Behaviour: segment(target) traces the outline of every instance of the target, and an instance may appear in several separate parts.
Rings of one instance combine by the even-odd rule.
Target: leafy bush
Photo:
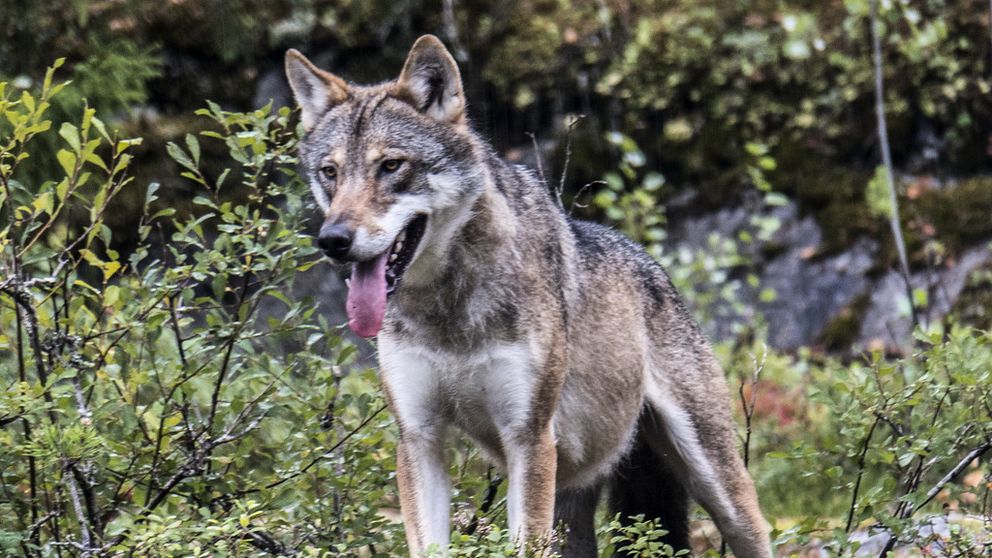
[[[632,517],[630,522],[624,526],[617,517],[609,523],[613,534],[610,539],[610,545],[619,556],[634,558],[643,558],[684,556],[689,554],[689,549],[675,549],[661,541],[668,532],[659,525],[656,520],[646,519],[641,515]]]
[[[213,556],[271,554],[314,556],[397,556],[406,552],[394,486],[396,433],[372,371],[355,365],[356,352],[319,313],[314,300],[292,296],[294,280],[304,272],[330,273],[305,233],[310,198],[294,171],[297,132],[289,111],[226,112],[213,103],[199,112],[212,127],[167,148],[197,192],[193,212],[181,215],[162,202],[157,184],[146,185],[134,251],[116,252],[106,219],[114,197],[137,187],[129,172],[138,140],[108,129],[92,108],[83,108],[77,122],[54,127],[46,114],[65,84],[55,83],[51,68],[35,93],[0,87],[0,377],[0,553],[31,556],[86,555]],[[992,447],[992,334],[970,329],[920,334],[921,349],[910,358],[847,363],[773,354],[757,359],[758,345],[717,347],[733,384],[741,381],[745,449],[782,552],[813,543],[848,556],[859,546],[852,534],[867,532],[946,555],[981,556],[991,541],[981,531],[989,516],[987,451]],[[449,449],[457,509],[452,556],[515,556],[505,530],[505,485],[466,443]],[[595,202],[663,259],[664,216],[649,193],[663,186],[661,176],[647,171],[635,143],[616,135],[626,161]],[[648,556],[680,555],[660,544],[661,528],[646,517],[623,527],[605,520],[604,554]],[[23,169],[45,138],[62,145],[42,181]],[[768,204],[777,199],[762,183],[770,155],[758,145],[748,148],[754,166],[749,178]],[[228,164],[215,172],[201,163],[209,141],[225,148]],[[946,533],[929,528],[943,509],[955,510]],[[744,231],[755,239],[774,226],[758,220]]]
[[[32,555],[79,554],[228,555],[260,550],[336,548],[338,552],[371,544],[375,526],[384,522],[371,502],[381,497],[393,466],[391,451],[367,451],[391,436],[381,398],[369,391],[370,374],[342,375],[355,353],[315,311],[314,301],[287,299],[295,274],[319,263],[303,223],[306,191],[293,175],[295,135],[287,109],[272,115],[267,107],[248,114],[225,113],[215,106],[200,112],[215,121],[223,132],[204,132],[205,140],[225,143],[235,164],[214,178],[199,171],[200,141],[190,134],[184,147],[170,146],[186,177],[200,185],[199,213],[173,222],[171,207],[156,210],[157,185],[147,187],[138,248],[124,257],[110,247],[113,233],[103,222],[112,199],[125,188],[136,188],[128,174],[131,148],[141,140],[117,137],[87,108],[78,125],[62,124],[58,174],[38,184],[21,181],[19,170],[38,136],[54,132],[44,114],[62,85],[53,85],[51,69],[39,94],[0,101],[6,124],[0,155],[0,267],[0,368],[6,389],[0,398],[2,486],[0,536],[6,551]],[[221,201],[228,187],[247,193],[244,204]],[[283,308],[261,320],[258,308],[271,300]],[[65,218],[69,210],[87,215],[83,226]]]
[[[845,496],[843,521],[835,524],[830,536],[833,550],[850,552],[858,547],[847,538],[859,526],[881,534],[888,544],[910,544],[930,553],[942,548],[942,541],[934,542],[929,523],[951,511],[966,517],[992,517],[983,495],[988,492],[989,469],[981,462],[992,446],[992,333],[954,327],[944,335],[939,332],[917,335],[923,346],[914,357],[889,362],[876,356],[868,363],[834,364],[811,371],[810,398],[823,414],[827,426],[818,437],[795,441],[792,451],[776,452],[771,457],[792,459],[791,469],[804,471],[815,482],[827,482]]]

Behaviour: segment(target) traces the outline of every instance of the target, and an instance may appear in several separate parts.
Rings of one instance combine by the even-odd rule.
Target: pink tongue
[[[376,336],[382,325],[386,304],[386,282],[385,275],[386,263],[389,252],[387,251],[373,260],[355,264],[350,281],[350,286],[347,299],[346,307],[349,318],[349,327],[358,335],[367,338]]]

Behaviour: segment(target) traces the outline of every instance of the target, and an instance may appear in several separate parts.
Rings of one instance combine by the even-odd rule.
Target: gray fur
[[[590,556],[592,511],[601,485],[623,483],[616,473],[640,429],[644,449],[663,461],[666,479],[680,484],[707,508],[738,557],[770,557],[767,531],[752,484],[739,456],[726,381],[709,348],[662,268],[635,243],[605,226],[572,220],[530,171],[505,163],[465,122],[457,68],[436,39],[419,40],[399,80],[369,87],[348,86],[347,97],[318,115],[299,149],[303,168],[317,195],[326,194],[326,219],[376,229],[385,213],[398,204],[417,205],[428,215],[427,230],[414,259],[389,302],[380,339],[384,384],[401,432],[399,482],[411,553],[421,552],[434,540],[444,540],[437,523],[448,517],[436,509],[448,500],[431,500],[429,478],[443,468],[437,457],[448,424],[462,429],[518,482],[517,514],[523,514],[523,536],[538,536],[549,528],[555,491],[559,496],[558,518],[574,521],[570,556]],[[401,151],[409,171],[401,178],[382,177],[367,155],[386,149]],[[319,170],[334,153],[339,174],[333,186],[321,177]],[[504,357],[525,351],[526,370],[506,370]],[[486,390],[492,374],[507,375],[497,394]],[[399,355],[422,355],[427,359],[405,370]],[[375,256],[356,245],[354,260]],[[411,400],[417,381],[431,384]],[[299,80],[298,66],[291,66],[289,78]],[[445,363],[435,373],[426,362]],[[428,78],[411,85],[410,75]]]

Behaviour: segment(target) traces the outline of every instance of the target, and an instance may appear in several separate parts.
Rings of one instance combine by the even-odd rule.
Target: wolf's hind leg
[[[642,418],[642,434],[656,455],[682,480],[692,497],[702,505],[713,519],[722,536],[738,558],[768,558],[772,556],[768,535],[768,527],[761,513],[753,484],[740,456],[734,425],[730,413],[728,392],[719,368],[712,362],[712,369],[693,374],[667,375],[671,381],[666,385],[649,372],[646,392],[649,416]],[[681,380],[695,385],[675,385]]]
[[[627,525],[631,523],[630,516],[643,515],[645,519],[657,519],[668,533],[662,540],[677,550],[689,548],[688,507],[688,496],[682,479],[671,470],[647,444],[644,427],[640,425],[639,433],[634,445],[610,477],[609,495],[611,513],[620,515],[621,524]],[[651,413],[646,411],[640,419],[642,423]]]
[[[594,520],[596,508],[600,497],[601,486],[598,484],[587,487],[560,490],[556,494],[554,516],[555,527],[562,525],[567,529],[564,542],[561,549],[563,558],[597,558],[598,554]]]

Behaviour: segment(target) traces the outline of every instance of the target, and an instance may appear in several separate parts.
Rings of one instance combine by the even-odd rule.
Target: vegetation
[[[988,556],[992,546],[992,346],[989,265],[972,274],[948,318],[916,330],[917,345],[904,355],[849,351],[868,300],[861,296],[823,334],[828,353],[807,349],[785,354],[764,347],[762,317],[746,314],[739,292],[751,287],[769,304],[777,295],[759,284],[753,261],[781,225],[771,211],[791,201],[821,224],[825,253],[840,252],[865,235],[883,242],[875,270],[886,271],[896,262],[876,141],[868,1],[820,2],[516,2],[512,11],[480,3],[253,1],[163,3],[0,0],[0,285],[0,556],[398,556],[406,550],[395,489],[395,431],[374,372],[310,298],[293,294],[302,271],[325,267],[308,234],[313,208],[306,187],[295,174],[296,120],[292,112],[252,93],[257,83],[280,78],[281,50],[290,45],[334,54],[318,61],[357,81],[389,78],[414,38],[426,30],[443,35],[462,65],[474,120],[510,155],[531,152],[530,131],[550,178],[569,161],[563,196],[575,214],[611,223],[640,242],[664,264],[704,324],[744,317],[717,352],[735,389],[743,444],[780,555],[800,555],[815,548],[840,556],[900,550],[920,556]],[[992,57],[988,3],[962,0],[892,1],[879,3],[885,94],[902,229],[912,271],[939,269],[992,237],[989,79]],[[505,526],[505,482],[461,441],[450,453],[456,504],[452,556],[516,556]],[[744,204],[750,217],[732,236],[712,235],[700,250],[669,250],[669,219],[730,203]],[[671,556],[685,552],[659,543],[662,530],[650,517],[626,523],[602,517],[602,556]],[[693,550],[718,556],[720,545],[698,513]],[[567,531],[547,544],[567,544]]]

